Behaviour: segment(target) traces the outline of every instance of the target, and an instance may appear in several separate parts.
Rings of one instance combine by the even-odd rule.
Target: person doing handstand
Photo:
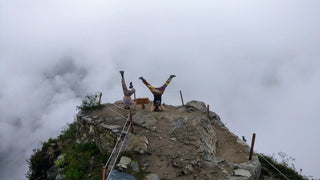
[[[164,92],[166,88],[172,79],[172,78],[177,77],[174,75],[170,75],[170,76],[166,82],[165,82],[163,86],[159,87],[154,87],[147,82],[142,76],[138,78],[141,79],[143,83],[147,86],[154,96],[154,98],[153,102],[151,106],[151,111],[165,111],[165,109],[163,105],[161,103],[162,99],[162,95]]]
[[[132,94],[135,93],[135,87],[134,89],[131,81],[129,87],[132,90],[128,90],[128,89],[125,82],[124,75],[124,71],[120,71],[120,73],[122,77],[122,83],[123,93],[124,95],[123,100],[124,108],[128,110],[129,108],[130,110],[130,105],[132,104],[131,97]]]

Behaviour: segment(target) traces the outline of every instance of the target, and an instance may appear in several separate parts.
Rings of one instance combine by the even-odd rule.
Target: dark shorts
[[[154,101],[153,102],[155,106],[160,106],[161,104],[161,95],[154,95]]]

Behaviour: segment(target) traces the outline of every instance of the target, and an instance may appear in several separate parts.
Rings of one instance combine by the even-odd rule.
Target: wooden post
[[[182,91],[180,89],[180,93],[182,104],[183,107],[184,105],[183,96],[182,95]]]
[[[130,120],[131,124],[130,122],[131,126],[131,133],[133,133],[133,125],[132,116],[132,112],[130,110]]]
[[[98,105],[100,106],[101,104],[101,100],[102,92],[100,92]]]
[[[106,178],[106,166],[103,166],[102,175],[102,180],[105,180]]]
[[[209,105],[207,105],[207,116],[209,119],[209,112],[210,114],[209,109]]]
[[[252,158],[253,150],[255,141],[255,137],[256,135],[254,132],[253,135],[252,139],[250,152],[249,157],[249,162]]]

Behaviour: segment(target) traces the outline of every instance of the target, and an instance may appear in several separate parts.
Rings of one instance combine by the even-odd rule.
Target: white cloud
[[[256,147],[259,152],[272,153],[283,151],[296,158],[296,166],[303,169],[306,174],[320,177],[316,168],[319,160],[316,155],[320,148],[315,141],[319,134],[317,128],[317,115],[320,70],[319,59],[319,5],[318,1],[194,1],[84,1],[36,1],[26,2],[17,0],[9,1],[0,0],[0,85],[0,153],[1,179],[7,179],[13,175],[10,169],[21,169],[16,178],[23,178],[26,170],[24,161],[41,142],[52,136],[56,136],[68,122],[72,122],[75,108],[86,93],[102,91],[104,102],[112,102],[121,98],[122,94],[120,84],[119,70],[124,68],[127,82],[132,81],[136,88],[138,97],[153,97],[137,78],[142,75],[155,86],[160,85],[173,73],[177,75],[167,89],[163,98],[165,103],[180,105],[179,89],[183,91],[185,101],[196,99],[204,101],[219,114],[230,129],[240,136],[245,135],[249,140],[253,132],[257,133]],[[21,164],[21,168],[11,168],[17,164]]]

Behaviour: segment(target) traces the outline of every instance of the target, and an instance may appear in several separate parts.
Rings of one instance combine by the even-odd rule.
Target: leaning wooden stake
[[[99,100],[98,105],[100,106],[101,105],[101,101],[102,91],[99,96]]]
[[[130,120],[131,124],[130,122],[131,126],[131,133],[133,133],[133,125],[132,116],[132,112],[130,110]]]
[[[182,104],[183,107],[184,105],[183,96],[182,95],[182,91],[180,89],[180,93]]]
[[[106,166],[103,166],[102,175],[102,180],[105,180],[106,178]]]
[[[209,113],[210,113],[209,109],[209,105],[207,105],[207,116],[209,119]]]
[[[252,139],[250,152],[249,157],[249,161],[252,159],[253,151],[255,141],[255,137],[256,135],[257,134],[253,133]]]

